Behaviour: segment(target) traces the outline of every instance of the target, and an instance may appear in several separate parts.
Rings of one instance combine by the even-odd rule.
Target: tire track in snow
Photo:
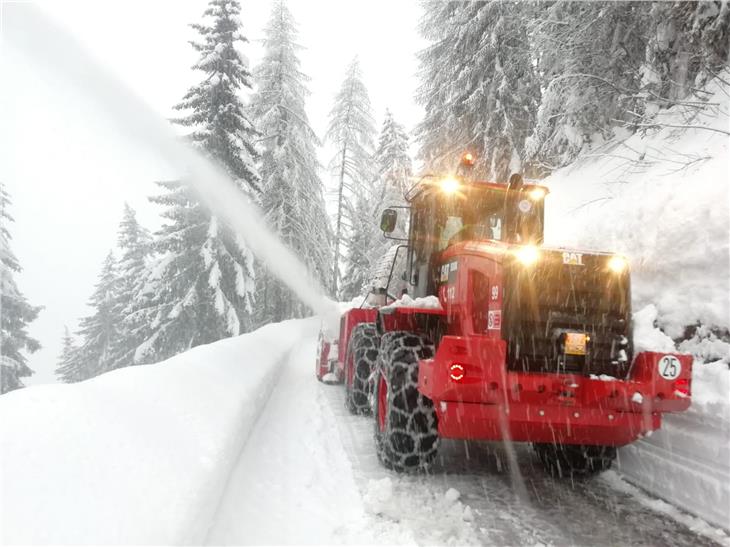
[[[257,398],[254,405],[257,410],[248,430],[242,437],[237,453],[230,470],[220,491],[220,495],[217,502],[211,521],[203,541],[204,544],[209,544],[211,532],[218,514],[219,514],[236,469],[237,462],[239,462],[260,419],[269,403],[272,395],[281,377],[277,372],[291,357],[292,352],[296,349],[298,343],[294,342],[289,350],[271,369],[262,383],[262,389]]]
[[[472,525],[478,544],[608,545],[625,544],[654,545],[714,545],[723,538],[708,537],[667,515],[652,509],[635,496],[615,487],[614,472],[576,483],[550,478],[527,445],[515,444],[518,464],[528,491],[528,500],[520,499],[512,488],[506,452],[499,443],[454,441],[443,441],[438,459],[428,475],[403,475],[386,470],[378,463],[372,436],[373,418],[350,415],[344,405],[344,391],[341,386],[324,386],[330,389],[326,396],[336,418],[345,449],[353,464],[354,473],[365,499],[378,485],[372,483],[387,477],[392,483],[392,503],[386,507],[383,516],[410,528],[418,543],[446,543],[450,539],[433,527],[450,526],[437,512],[445,509],[438,503],[444,492],[453,487],[461,493],[461,501],[470,508],[474,518]],[[470,543],[465,535],[457,543]]]
[[[359,491],[353,480],[350,462],[343,450],[339,435],[319,397],[320,386],[313,376],[315,335],[307,333],[281,368],[277,384],[250,435],[230,480],[207,538],[207,543],[219,545],[244,544],[322,544],[403,543],[409,541],[394,527],[376,522],[365,513]]]

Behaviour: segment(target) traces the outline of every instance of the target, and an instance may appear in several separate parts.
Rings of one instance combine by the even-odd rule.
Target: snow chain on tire
[[[608,446],[576,445],[567,445],[543,443],[537,443],[533,446],[546,470],[554,477],[571,478],[588,477],[609,469],[616,456],[616,448]]]
[[[370,397],[371,391],[370,376],[375,369],[380,339],[374,323],[360,323],[353,329],[348,349],[348,361],[352,358],[353,374],[351,387],[346,380],[346,406],[352,414],[368,414],[370,410]]]
[[[421,335],[400,331],[382,335],[374,388],[375,440],[378,458],[385,467],[398,471],[415,471],[427,469],[436,456],[438,445],[438,434],[436,413],[432,401],[418,392],[418,359],[433,358],[435,346]]]

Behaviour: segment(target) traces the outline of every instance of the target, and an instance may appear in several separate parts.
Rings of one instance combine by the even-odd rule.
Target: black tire
[[[378,458],[385,467],[401,472],[426,470],[436,456],[439,443],[436,412],[432,401],[418,392],[418,359],[432,358],[434,354],[434,345],[425,338],[416,334],[400,331],[382,335],[374,387],[373,410],[375,418],[375,441]]]
[[[533,445],[533,446],[547,472],[555,477],[564,478],[586,478],[609,469],[616,457],[617,452],[615,447],[607,446],[579,445],[567,445],[543,443]]]
[[[346,395],[346,406],[352,414],[369,414],[371,410],[370,405],[371,386],[370,377],[375,368],[379,349],[380,339],[374,323],[360,323],[353,329],[348,349],[348,362],[352,360],[353,373],[352,384],[345,377]]]

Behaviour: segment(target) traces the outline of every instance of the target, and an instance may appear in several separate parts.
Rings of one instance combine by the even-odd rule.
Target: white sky
[[[0,0],[0,121],[0,177],[12,196],[12,246],[25,271],[16,278],[31,303],[46,306],[29,331],[40,340],[44,348],[29,358],[36,375],[25,380],[28,385],[55,381],[54,372],[64,324],[75,330],[78,319],[89,312],[85,304],[91,293],[103,259],[115,242],[124,200],[138,210],[140,220],[152,229],[159,225],[159,210],[145,199],[157,191],[151,182],[173,176],[166,166],[155,160],[154,153],[124,139],[89,102],[82,78],[75,90],[60,85],[26,62],[2,37],[2,25],[13,17],[14,2]],[[421,110],[413,101],[417,82],[415,53],[425,45],[415,29],[421,12],[416,0],[289,0],[289,6],[299,24],[302,70],[311,77],[308,115],[317,134],[323,136],[332,99],[354,54],[359,56],[379,128],[386,106],[409,130],[420,120]],[[187,24],[199,21],[207,0],[92,1],[58,0],[37,3],[81,42],[118,77],[164,117],[172,116],[171,108],[201,75],[189,69],[197,57],[186,41],[196,36]],[[250,41],[242,50],[254,66],[261,57],[260,39],[271,8],[268,0],[241,1],[243,30]],[[320,159],[324,165],[330,159],[324,150]]]

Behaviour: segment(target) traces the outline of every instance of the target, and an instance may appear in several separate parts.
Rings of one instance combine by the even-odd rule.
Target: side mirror
[[[380,224],[380,228],[384,233],[388,234],[392,233],[395,229],[397,221],[397,211],[393,209],[385,209],[382,214]]]

